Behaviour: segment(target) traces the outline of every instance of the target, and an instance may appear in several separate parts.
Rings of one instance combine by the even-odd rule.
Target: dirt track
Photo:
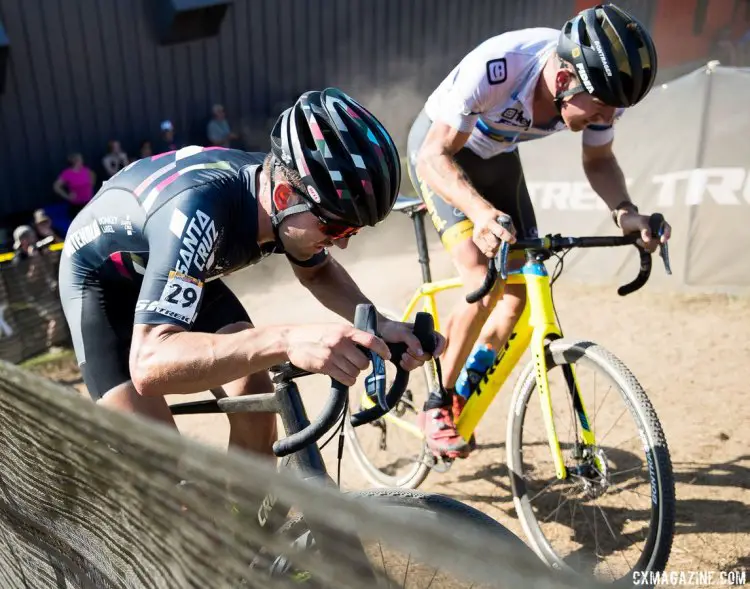
[[[750,400],[747,384],[750,379],[748,331],[750,327],[750,300],[718,296],[685,296],[658,294],[648,288],[625,299],[618,297],[613,287],[588,289],[565,281],[564,276],[555,287],[555,301],[566,335],[594,340],[617,354],[635,373],[647,391],[663,425],[669,444],[677,482],[677,528],[669,568],[676,571],[715,571],[750,567],[750,435],[746,413]],[[505,427],[511,383],[500,394],[477,431],[479,449],[467,460],[458,462],[447,474],[432,473],[421,488],[447,494],[479,508],[522,535],[512,507],[504,457]],[[396,218],[377,234],[365,234],[356,250],[335,253],[365,291],[379,305],[400,310],[421,280],[408,220]],[[292,279],[291,271],[278,259],[231,278],[230,285],[238,292],[257,325],[337,320]],[[228,436],[224,417],[181,417],[178,423],[183,433],[223,447]],[[303,392],[311,416],[316,413],[328,382],[322,377],[312,377],[303,382]],[[433,277],[437,279],[454,275],[446,255],[432,241]],[[345,455],[343,469],[344,486],[351,489],[366,485],[350,455]],[[439,299],[443,320],[457,294],[445,295]],[[324,451],[329,467],[336,465],[333,444]]]

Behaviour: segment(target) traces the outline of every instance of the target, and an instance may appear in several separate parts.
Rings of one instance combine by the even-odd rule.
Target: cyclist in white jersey
[[[467,54],[432,93],[410,131],[408,146],[410,179],[425,202],[444,246],[448,249],[468,292],[477,289],[484,279],[487,258],[495,255],[503,241],[515,242],[516,236],[536,237],[537,227],[517,148],[519,142],[538,139],[565,129],[582,133],[582,166],[592,187],[612,212],[613,221],[626,233],[639,231],[643,245],[653,252],[659,241],[650,235],[647,215],[641,215],[628,194],[624,176],[612,150],[615,120],[628,108],[642,100],[652,87],[657,71],[657,55],[651,36],[639,21],[610,3],[585,10],[566,22],[562,30],[535,28],[509,32],[487,40]],[[455,385],[473,344],[490,344],[496,351],[505,343],[525,305],[524,285],[499,287],[477,304],[459,303],[446,323],[447,346],[442,358],[445,390],[432,392],[419,418],[432,452],[453,458],[468,456],[475,440],[465,440],[456,432],[455,421],[463,407],[464,399],[455,393]],[[514,223],[509,232],[496,219],[506,213]],[[669,239],[670,229],[666,226],[662,241]]]

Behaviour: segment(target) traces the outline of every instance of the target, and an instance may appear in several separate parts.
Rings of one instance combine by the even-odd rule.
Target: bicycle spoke
[[[637,433],[632,436],[619,443],[617,446],[611,447],[611,449],[615,450],[620,448],[621,446],[627,442],[636,438],[640,439],[640,435]]]
[[[601,406],[597,405],[596,398],[596,393],[597,389],[596,384],[597,373],[595,370],[594,375],[594,411],[592,428],[592,432],[594,436],[594,439],[596,439],[596,418],[598,414],[598,409],[596,408]],[[605,397],[606,400],[606,394]]]
[[[558,513],[561,507],[567,503],[567,502],[571,499],[567,498],[561,503],[558,502],[558,506],[542,521],[545,522],[549,520],[549,518]],[[562,499],[562,495],[560,495],[560,499]],[[557,518],[555,521],[557,522]]]
[[[385,563],[383,551],[382,546],[383,545],[379,542],[378,544],[381,557],[381,561],[383,564],[383,568],[384,574],[388,583],[388,585],[389,589],[390,589],[391,585],[390,580],[390,576],[388,575]]]
[[[578,502],[573,502],[573,507],[571,507],[571,524],[570,526],[571,530],[575,530],[574,522],[575,520],[575,515],[576,509],[578,505]]]
[[[623,491],[629,491],[637,495],[643,496],[644,497],[648,497],[648,496],[641,493],[638,493],[629,489],[623,487],[622,489],[617,491],[616,495],[621,496]],[[622,501],[623,501],[628,505],[626,506],[630,508],[634,511],[637,511],[637,509],[633,508],[632,504],[624,497],[621,497]]]
[[[634,494],[650,499],[651,495],[647,493],[640,492],[620,485],[616,485],[609,488],[617,491],[617,495],[621,494],[624,490]]]
[[[552,482],[548,484],[537,493],[531,498],[529,499],[530,503],[534,501],[537,497],[555,485],[563,481],[559,480],[561,479],[554,478]]]
[[[601,404],[597,405],[595,401],[595,405],[594,422],[596,419],[597,414],[598,416],[599,411],[604,404],[604,402],[613,388],[610,384],[610,386],[607,390]],[[596,371],[595,374],[595,379],[596,377]]]
[[[607,432],[602,438],[598,440],[598,444],[601,446],[603,441],[606,437],[614,428],[617,424],[623,415],[628,412],[628,411],[627,407],[625,407],[614,423]]]
[[[428,589],[431,587],[434,580],[437,574],[438,570],[436,568],[431,578],[429,583],[426,588],[427,589]]]
[[[607,528],[610,532],[612,536],[615,541],[617,540],[617,537],[605,513],[601,507],[601,506],[595,503],[595,507],[598,508],[602,515],[602,517]]]
[[[595,511],[592,506],[593,518],[593,526],[586,515],[585,510],[585,506],[582,506],[581,513],[589,529],[593,531],[594,543],[594,553],[595,557],[600,558],[598,540]],[[611,572],[611,568],[608,562],[605,559],[605,563]],[[614,573],[612,570],[613,575],[614,577]]]
[[[411,554],[410,553],[407,561],[406,568],[404,575],[404,579],[402,587],[402,589],[406,589],[406,581],[408,574],[410,563],[411,558]]]
[[[610,476],[611,477],[624,474],[630,472],[638,470],[642,470],[641,466],[637,467],[635,467],[615,472],[611,473]]]

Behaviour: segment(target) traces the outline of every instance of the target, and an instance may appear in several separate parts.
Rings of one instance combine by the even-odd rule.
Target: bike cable
[[[345,420],[348,413],[348,404],[349,400],[347,396],[344,404],[343,413],[340,426],[339,427],[339,439],[337,457],[337,485],[340,490],[341,469],[345,439],[344,429],[345,425]]]
[[[347,397],[339,417],[339,424],[334,429],[330,436],[319,446],[321,452],[329,442],[339,433],[339,440],[337,454],[338,465],[337,466],[337,485],[340,489],[341,461],[342,463],[345,436],[344,434],[345,420],[348,413],[348,407],[349,399]]]
[[[553,310],[555,315],[558,326],[562,334],[563,331],[554,301],[554,292],[552,286],[562,273],[564,266],[564,258],[572,249],[566,249],[561,254],[557,253],[553,254],[557,261],[557,263],[554,268],[550,280],[550,296],[552,303]]]

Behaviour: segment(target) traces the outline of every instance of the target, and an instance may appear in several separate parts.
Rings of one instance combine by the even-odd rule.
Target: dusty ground
[[[669,569],[676,571],[715,571],[750,567],[750,432],[747,418],[750,346],[747,336],[750,326],[750,300],[720,296],[682,296],[660,293],[648,288],[625,299],[618,297],[613,287],[588,288],[567,282],[564,276],[555,287],[555,299],[566,335],[591,339],[614,351],[636,374],[647,391],[666,432],[677,481],[677,527]],[[467,460],[458,462],[447,474],[432,473],[421,489],[444,493],[476,506],[521,535],[520,527],[512,509],[504,453],[506,420],[511,383],[502,391],[478,429],[479,449]],[[387,240],[374,236],[356,249],[337,254],[364,290],[379,305],[401,309],[421,279],[408,223],[393,222]],[[230,282],[243,300],[257,325],[337,320],[293,281],[285,265],[272,261],[232,278]],[[219,446],[226,444],[227,429],[224,417],[180,417],[178,426],[185,434]],[[314,416],[326,389],[324,377],[312,377],[303,382],[303,394]],[[433,240],[431,248],[434,278],[444,278],[454,274],[448,260]],[[45,372],[52,378],[83,388],[71,363],[52,366]],[[355,488],[367,485],[350,456],[345,454],[343,469],[344,487]],[[448,314],[454,294],[440,297],[442,319]],[[331,468],[334,464],[333,447],[323,451]]]

